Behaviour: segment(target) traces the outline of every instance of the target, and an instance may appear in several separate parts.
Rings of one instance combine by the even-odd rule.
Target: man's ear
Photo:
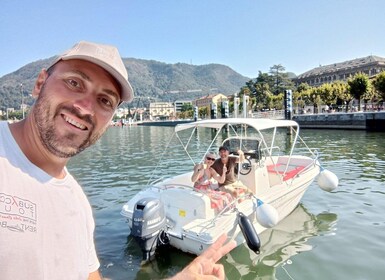
[[[35,82],[35,83],[34,87],[32,91],[32,95],[35,99],[36,98],[38,97],[40,93],[42,88],[43,88],[44,84],[48,77],[49,76],[46,70],[47,69],[42,69],[39,74]]]

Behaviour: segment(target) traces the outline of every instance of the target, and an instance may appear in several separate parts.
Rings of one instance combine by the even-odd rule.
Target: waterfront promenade
[[[292,118],[294,121],[298,122],[301,128],[324,129],[334,129],[357,130],[375,131],[380,132],[385,132],[385,111],[379,111],[377,112],[371,111],[365,112],[339,112],[327,113],[294,115]],[[284,110],[278,110],[276,111],[270,111],[253,113],[248,117],[257,118],[284,119]],[[180,123],[192,122],[194,120],[177,120],[175,121],[147,121],[135,123],[135,125],[154,126],[174,126]]]
[[[324,129],[336,129],[357,130],[361,130],[383,132],[385,131],[385,111],[368,111],[362,112],[335,112],[327,113],[329,112],[314,114],[294,114],[292,118],[294,121],[298,122],[301,128]],[[275,110],[273,111],[269,111],[253,113],[250,117],[257,118],[284,119],[284,110]]]
[[[381,132],[385,132],[385,111],[378,112],[371,112],[333,113],[294,115],[292,119],[298,122],[301,128],[331,129],[363,130]]]

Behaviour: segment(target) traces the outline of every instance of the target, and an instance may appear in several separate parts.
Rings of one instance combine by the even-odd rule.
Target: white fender
[[[317,181],[320,188],[324,190],[329,192],[334,190],[338,187],[339,181],[338,177],[332,172],[326,169],[322,169],[320,173]]]
[[[266,203],[264,203],[260,200],[258,200],[258,205],[256,211],[256,216],[257,220],[263,227],[268,228],[274,227],[278,222],[278,213],[276,209],[272,206]]]

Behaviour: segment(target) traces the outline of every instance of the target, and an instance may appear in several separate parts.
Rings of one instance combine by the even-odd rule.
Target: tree
[[[260,85],[260,89],[270,88],[268,89],[270,90],[274,85],[274,77],[271,76],[267,73],[262,73],[260,70],[258,74],[258,75],[255,81],[254,87],[256,87],[256,85]],[[262,93],[264,93],[263,91]]]
[[[326,104],[330,107],[329,108],[334,104],[335,104],[337,99],[336,95],[333,94],[333,88],[331,84],[327,83],[325,84],[324,84],[319,88],[320,92],[320,97],[324,104]]]
[[[270,68],[270,73],[262,73],[260,70],[258,76],[254,81],[250,80],[243,86],[238,94],[239,98],[242,99],[242,96],[245,94],[250,96],[250,101],[254,110],[259,110],[269,108],[273,108],[283,107],[283,104],[279,105],[276,104],[280,98],[276,99],[273,99],[273,95],[275,96],[281,94],[283,95],[284,91],[288,89],[294,90],[295,88],[293,83],[289,77],[288,73],[284,72],[285,68],[281,64],[275,65]],[[242,107],[242,102],[239,106]]]
[[[255,93],[255,88],[254,86],[255,84],[253,80],[248,80],[250,81],[246,82],[246,86],[241,88],[241,93],[244,90],[253,94]]]
[[[292,99],[293,104],[293,108],[296,108],[296,112],[297,114],[301,112],[304,107],[305,106],[307,97],[306,92],[310,90],[310,86],[306,83],[301,83],[293,93],[293,101]]]
[[[320,95],[321,95],[321,90],[319,88],[313,87],[309,90],[308,96],[310,101],[313,105],[314,109],[314,113],[318,113],[318,107],[322,102]]]
[[[278,95],[280,93],[284,93],[285,90],[289,89],[294,90],[294,85],[290,78],[288,76],[287,72],[285,72],[285,67],[284,67],[280,64],[276,65],[271,66],[269,72],[272,78],[271,78],[273,82],[270,86],[274,95]]]
[[[332,83],[332,93],[335,97],[336,95],[336,104],[339,105],[344,105],[346,104],[345,110],[348,111],[348,106],[347,106],[353,99],[353,97],[350,92],[349,92],[347,83],[340,81],[336,81]]]
[[[181,112],[189,111],[193,111],[193,108],[191,103],[184,103],[181,108]]]
[[[207,107],[202,107],[198,109],[198,116],[202,118],[203,119],[205,119],[209,114],[209,108]]]
[[[379,94],[380,95],[382,100],[385,101],[385,71],[384,71],[377,75],[373,83],[375,89]]]
[[[270,74],[273,78],[274,84],[272,88],[275,95],[277,95],[285,90],[285,88],[283,88],[283,82],[284,78],[283,76],[285,69],[281,64],[277,64],[279,65],[274,65],[271,67],[269,72]]]
[[[272,95],[270,89],[269,84],[265,83],[259,83],[255,85],[256,90],[255,99],[256,106],[259,110],[260,109],[264,108],[267,103],[268,98]]]
[[[310,87],[307,83],[300,83],[302,84],[298,85],[297,89],[298,90],[296,91],[300,93],[305,91],[311,88]]]
[[[258,76],[253,84],[249,86],[250,91],[251,93],[251,97],[253,105],[253,109],[258,111],[262,109],[267,107],[267,101],[270,94],[271,96],[270,86],[272,79],[267,73],[262,73],[260,70]]]
[[[284,95],[285,94],[281,93],[277,95],[271,95],[269,99],[270,99],[269,105],[270,103],[269,109],[271,109],[273,108],[277,110],[282,110],[284,106]]]
[[[353,97],[358,100],[358,109],[360,112],[361,108],[361,98],[362,98],[364,94],[371,92],[372,88],[371,84],[369,80],[368,76],[362,73],[357,73],[353,78],[349,78],[348,81],[349,90]]]

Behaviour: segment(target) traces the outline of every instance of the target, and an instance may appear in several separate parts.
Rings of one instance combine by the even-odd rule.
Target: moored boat
[[[299,127],[296,122],[289,120],[256,119],[248,118],[221,119],[205,120],[177,125],[171,139],[176,139],[186,156],[185,166],[189,166],[188,171],[181,167],[181,174],[170,174],[169,162],[162,158],[154,174],[162,175],[152,180],[147,186],[128,201],[122,208],[121,214],[127,218],[130,231],[142,248],[144,261],[152,258],[157,247],[164,244],[169,244],[183,251],[198,255],[207,248],[224,232],[239,244],[246,242],[249,247],[258,254],[261,245],[257,236],[266,229],[275,226],[295,209],[307,189],[317,176],[321,188],[330,192],[338,186],[338,179],[333,173],[321,167],[317,151],[308,147],[299,134]],[[246,192],[223,208],[217,208],[218,203],[212,203],[212,194],[195,190],[191,178],[193,166],[209,151],[217,150],[219,146],[226,146],[233,156],[237,156],[237,151],[242,150],[246,159],[238,164],[237,179],[252,192]],[[176,145],[169,145],[170,148],[163,153],[172,157],[176,149]],[[202,133],[207,128],[211,133]],[[171,176],[164,177],[164,173]]]

